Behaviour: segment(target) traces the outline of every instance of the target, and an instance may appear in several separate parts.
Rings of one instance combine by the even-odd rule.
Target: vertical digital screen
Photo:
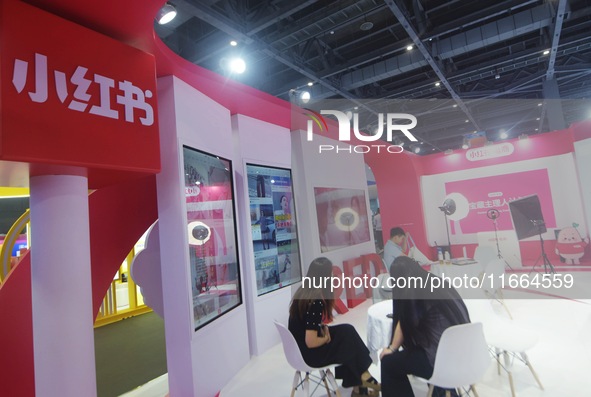
[[[192,289],[194,326],[195,330],[214,320],[235,307],[241,304],[241,296],[234,208],[231,161],[202,152],[185,146],[183,150],[186,207],[187,211],[187,227]]]
[[[298,243],[292,184],[291,170],[273,167],[247,164],[245,168],[247,172],[251,230],[257,286],[257,295],[261,295],[295,283],[301,280],[301,267]]]

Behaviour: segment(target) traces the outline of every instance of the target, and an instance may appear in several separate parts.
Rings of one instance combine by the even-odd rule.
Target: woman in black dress
[[[405,256],[399,256],[394,260],[390,269],[391,283],[393,290],[394,326],[392,341],[381,353],[381,365],[382,397],[413,397],[414,395],[407,375],[411,374],[428,379],[432,375],[436,352],[443,331],[451,326],[470,322],[467,308],[456,290],[448,285],[430,290],[430,278],[436,277],[422,268],[415,260]],[[435,397],[444,391],[436,387],[434,391]],[[402,285],[401,282],[405,282],[406,288],[395,288]],[[455,390],[450,390],[452,396],[457,396]]]
[[[331,289],[332,263],[326,257],[319,257],[312,262],[302,285],[295,294],[290,307],[289,328],[297,342],[303,357],[307,364],[313,367],[323,367],[336,363],[335,377],[342,380],[342,387],[355,387],[352,396],[365,395],[378,395],[380,386],[367,370],[372,362],[369,351],[353,326],[349,324],[327,325],[332,319],[332,313],[334,301]]]

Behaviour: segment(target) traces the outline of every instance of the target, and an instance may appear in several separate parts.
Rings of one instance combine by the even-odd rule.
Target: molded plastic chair
[[[442,334],[436,354],[433,373],[431,378],[427,380],[429,387],[428,397],[431,397],[435,386],[450,389],[459,389],[466,385],[470,386],[469,390],[477,396],[474,384],[482,378],[490,365],[491,359],[481,323],[469,323],[449,327]],[[447,389],[446,397],[452,394]]]
[[[466,300],[470,316],[473,321],[478,321],[482,323],[485,337],[487,343],[491,348],[491,353],[497,361],[497,369],[499,374],[502,367],[507,373],[511,391],[513,397],[516,395],[513,381],[512,370],[514,359],[516,358],[524,363],[530,370],[541,390],[545,390],[528,357],[526,352],[537,344],[539,337],[535,331],[525,329],[516,324],[511,320],[505,317],[498,315],[493,309],[489,300],[484,299]]]
[[[329,367],[325,367],[319,368],[311,367],[305,363],[296,341],[290,331],[282,324],[277,321],[273,321],[280,335],[285,356],[289,364],[296,370],[293,381],[291,393],[291,397],[295,396],[295,390],[302,385],[306,396],[310,397],[309,384],[310,376],[315,371],[319,371],[320,375],[319,380],[311,379],[317,384],[316,388],[323,382],[329,396],[332,394],[328,384],[329,381],[337,397],[341,397],[336,381]],[[303,380],[301,375],[302,371],[306,374]]]
[[[497,257],[497,250],[492,246],[480,245],[475,248],[474,258],[482,267],[484,269],[488,263]]]

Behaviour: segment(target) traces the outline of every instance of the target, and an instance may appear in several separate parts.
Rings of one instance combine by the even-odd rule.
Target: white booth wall
[[[581,190],[581,195],[583,200],[585,212],[585,217],[588,227],[591,225],[591,173],[587,171],[591,169],[591,139],[584,139],[574,143],[576,163],[578,170],[577,175]]]
[[[220,105],[177,78],[169,76],[158,79],[159,114],[162,171],[157,176],[157,191],[159,218],[163,303],[169,386],[171,396],[214,397],[249,360],[250,356],[248,341],[246,304],[242,287],[242,304],[196,331],[194,327],[192,309],[192,294],[187,232],[182,146],[186,145],[231,160],[234,169],[241,167],[241,160],[235,158],[230,112]],[[239,250],[240,273],[242,274],[246,261]],[[237,233],[241,226],[240,215],[236,219]]]
[[[525,171],[538,170],[547,170],[557,228],[559,229],[574,222],[580,224],[579,229],[581,235],[586,235],[587,231],[579,186],[577,166],[573,154],[569,153],[560,155],[546,157],[462,170],[421,177],[421,187],[425,217],[427,239],[431,245],[434,241],[444,245],[447,241],[445,220],[443,214],[439,209],[445,198],[445,184],[449,182],[504,175]],[[475,244],[479,241],[475,232],[458,235],[450,235],[451,244]],[[543,238],[549,240],[555,240],[554,229],[548,228],[547,232],[543,234]],[[537,240],[537,235],[526,240]]]
[[[367,179],[363,154],[343,150],[339,152],[333,151],[326,151],[319,153],[318,145],[329,145],[343,147],[348,145],[320,135],[315,135],[312,142],[306,140],[306,131],[292,131],[292,161],[295,199],[299,224],[298,228],[306,233],[300,232],[300,242],[304,276],[312,260],[320,256],[324,256],[331,260],[335,266],[342,268],[342,262],[366,254],[375,253],[375,248],[372,228],[370,227],[370,241],[322,253],[321,249],[314,192],[314,187],[343,188],[360,189],[364,191],[368,216],[371,220]]]
[[[250,214],[250,206],[246,168],[247,163],[252,164],[291,169],[291,145],[290,130],[243,115],[233,115],[232,120],[232,125],[236,155],[240,160],[235,166],[237,200],[238,212],[243,220],[247,219],[244,214]],[[279,335],[273,323],[274,319],[287,325],[289,306],[292,294],[292,287],[286,286],[277,290],[258,296],[252,233],[249,222],[241,222],[240,233],[240,250],[244,259],[242,276],[245,295],[245,304],[247,309],[249,344],[251,355],[260,355],[273,346],[280,342]],[[298,228],[301,235],[302,229]]]

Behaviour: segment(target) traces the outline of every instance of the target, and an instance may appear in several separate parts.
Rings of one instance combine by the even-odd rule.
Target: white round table
[[[367,346],[369,350],[373,361],[377,364],[379,360],[378,354],[380,350],[390,344],[392,336],[392,319],[387,317],[393,310],[393,304],[392,300],[385,300],[372,305],[368,309],[367,332]]]

